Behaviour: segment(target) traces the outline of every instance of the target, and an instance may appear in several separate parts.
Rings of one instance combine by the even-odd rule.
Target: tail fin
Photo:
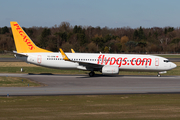
[[[14,21],[10,22],[13,35],[14,39],[17,52],[18,53],[30,53],[45,52],[52,52],[44,49],[42,49],[36,46],[33,42],[29,37],[19,25],[17,22],[12,22]]]

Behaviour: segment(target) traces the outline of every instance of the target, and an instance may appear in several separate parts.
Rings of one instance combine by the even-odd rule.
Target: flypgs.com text
[[[105,55],[99,55],[97,64],[101,64],[104,65],[102,64],[109,65],[107,64],[112,65],[114,65],[115,64],[119,66],[120,68],[122,64],[123,65],[130,65],[135,66],[133,65],[141,66],[139,65],[143,66],[143,65],[147,66],[147,65],[151,66],[152,60],[151,58],[133,58],[129,61],[131,62],[127,62],[127,57],[124,58],[120,57],[117,58],[113,57],[105,57]]]

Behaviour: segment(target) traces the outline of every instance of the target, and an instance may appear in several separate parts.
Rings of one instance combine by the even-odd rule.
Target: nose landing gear
[[[162,71],[160,72],[159,71],[157,77],[161,77],[161,75],[159,74],[164,74],[168,72],[166,71]]]
[[[161,77],[162,76],[158,73],[157,77]]]

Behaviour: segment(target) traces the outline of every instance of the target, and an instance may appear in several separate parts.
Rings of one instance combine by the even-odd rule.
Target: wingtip
[[[71,48],[72,53],[74,53],[76,52],[72,49]]]
[[[60,51],[64,60],[66,61],[70,61],[70,60],[61,48],[59,48]]]

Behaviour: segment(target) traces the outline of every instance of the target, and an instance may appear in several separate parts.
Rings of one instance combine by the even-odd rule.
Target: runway
[[[0,95],[5,97],[8,93],[10,96],[27,95],[80,95],[95,95],[102,94],[100,95],[111,94],[138,94],[143,93],[141,94],[162,93],[180,93],[180,76],[167,76],[163,77],[149,76],[124,76],[120,75],[116,76],[109,76],[97,75],[94,77],[89,77],[86,75],[39,75],[19,74],[0,74],[0,76],[7,76],[21,77],[28,78],[35,81],[42,83],[44,86],[38,87],[0,87]]]

